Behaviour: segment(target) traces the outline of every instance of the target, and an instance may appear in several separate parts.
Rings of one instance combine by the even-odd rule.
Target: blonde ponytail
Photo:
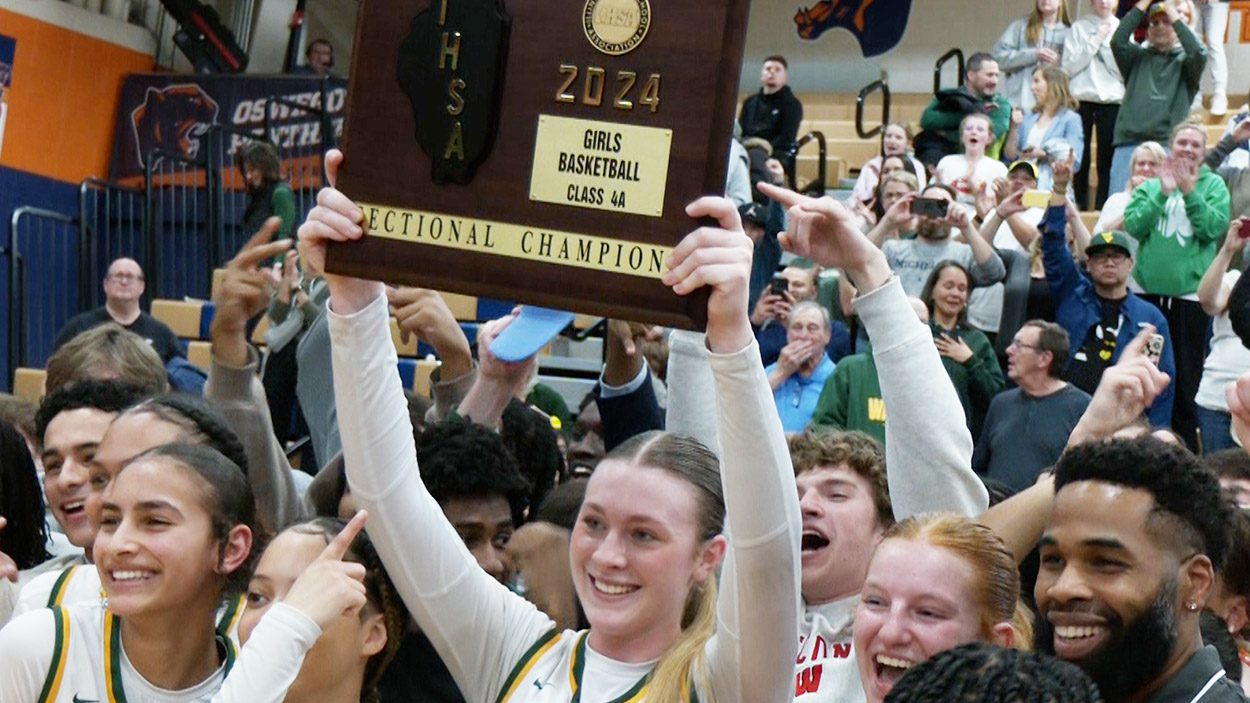
[[[718,458],[704,446],[691,438],[655,431],[637,435],[619,445],[605,458],[628,462],[635,465],[662,469],[687,482],[696,490],[697,543],[704,550],[709,541],[722,533],[725,519],[725,507]],[[704,647],[715,632],[717,590],[714,576],[710,576],[705,583],[693,585],[684,605],[679,638],[662,655],[653,672],[647,687],[646,700],[655,703],[672,703],[691,700],[693,693],[689,688],[697,682],[707,695],[699,703],[713,703],[704,662]]]
[[[686,702],[691,700],[690,687],[697,681],[706,695],[700,698],[700,703],[714,703],[707,678],[704,657],[706,644],[715,632],[717,592],[715,577],[710,577],[706,583],[693,588],[687,602],[683,616],[683,628],[679,639],[666,651],[657,664],[647,689],[646,701],[654,703]]]

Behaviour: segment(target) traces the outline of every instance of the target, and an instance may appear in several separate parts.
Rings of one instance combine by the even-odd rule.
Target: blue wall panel
[[[14,210],[23,206],[33,206],[73,216],[77,213],[77,184],[65,183],[0,166],[0,246],[5,247],[6,253],[0,260],[0,339],[0,369],[4,370],[0,383],[0,390],[9,391],[13,379],[9,373],[9,308],[9,245],[11,237],[10,226]],[[27,261],[27,279],[32,289],[28,293],[30,321],[44,321],[49,328],[58,322],[47,317],[61,317],[55,314],[39,317],[41,310],[63,310],[77,295],[76,271],[72,258],[67,258],[65,251],[49,247],[41,251],[23,251]],[[50,347],[51,339],[31,340],[31,350],[36,358],[28,359],[29,363],[42,364]]]

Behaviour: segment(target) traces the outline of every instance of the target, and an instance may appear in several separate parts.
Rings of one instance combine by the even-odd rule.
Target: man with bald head
[[[167,364],[171,358],[185,356],[176,336],[168,327],[140,309],[140,301],[145,289],[145,279],[142,269],[134,259],[124,257],[115,260],[111,263],[102,284],[106,300],[103,307],[83,313],[71,319],[58,334],[55,344],[57,349],[80,333],[106,323],[113,322],[145,339]]]

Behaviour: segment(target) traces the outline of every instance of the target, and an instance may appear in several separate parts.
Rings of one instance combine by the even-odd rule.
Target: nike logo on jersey
[[[533,684],[537,689],[542,690],[546,684],[541,680],[533,680]]]
[[[98,699],[84,699],[80,698],[77,694],[74,694],[72,698],[72,703],[99,703]]]

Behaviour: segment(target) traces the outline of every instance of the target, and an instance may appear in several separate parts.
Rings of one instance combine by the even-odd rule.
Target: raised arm
[[[1102,38],[1095,33],[1088,32],[1084,23],[1079,22],[1072,25],[1066,35],[1062,52],[1061,67],[1071,76],[1075,76],[1086,69],[1102,47]]]
[[[1208,315],[1217,316],[1223,313],[1227,308],[1232,287],[1224,284],[1225,273],[1229,270],[1233,257],[1244,248],[1245,240],[1240,236],[1244,221],[1239,220],[1233,222],[1222,246],[1204,274],[1197,292],[1200,304]]]
[[[980,514],[989,500],[985,488],[970,467],[973,446],[962,405],[937,353],[929,328],[918,319],[897,278],[892,275],[883,254],[855,229],[846,209],[828,197],[817,200],[770,188],[766,192],[771,197],[787,197],[792,205],[790,230],[782,236],[783,246],[822,265],[842,268],[861,293],[854,303],[857,312],[874,342],[873,351],[887,414],[886,451],[890,491],[898,518],[923,512],[950,511],[969,516]]]
[[[1228,129],[1215,146],[1208,151],[1204,160],[1204,164],[1213,171],[1217,171],[1231,153],[1250,138],[1250,117],[1247,117]]]
[[[281,221],[272,216],[224,268],[224,275],[215,298],[215,315],[210,329],[212,364],[205,390],[205,399],[219,410],[243,443],[248,460],[248,475],[256,500],[260,522],[272,533],[303,517],[304,511],[291,475],[291,467],[275,434],[262,383],[256,375],[260,358],[246,340],[246,323],[266,309],[274,282],[271,272],[261,267],[261,262],[289,249],[289,240],[270,241]]]
[[[731,549],[721,575],[717,631],[707,646],[708,667],[715,700],[730,702],[791,702],[796,628],[800,618],[799,509],[793,471],[783,434],[747,316],[747,296],[751,251],[750,240],[742,233],[736,209],[722,198],[703,198],[686,209],[691,217],[713,217],[719,225],[698,228],[675,248],[663,281],[681,296],[705,286],[710,287],[706,348],[715,389],[718,437],[722,448],[722,477]]]
[[[1149,0],[1144,3],[1140,1],[1121,20],[1110,41],[1110,46],[1117,66],[1127,83],[1131,73],[1146,50],[1132,41],[1134,32],[1144,16],[1145,8]]]
[[[960,228],[972,250],[974,263],[970,272],[975,283],[982,286],[1000,282],[1006,275],[1005,266],[995,250],[974,224],[967,208],[960,204],[952,202],[949,207],[946,223]]]
[[[649,369],[640,347],[640,341],[660,338],[664,331],[658,327],[609,319],[605,339],[605,362],[596,391],[595,401],[600,412],[605,453],[629,438],[644,431],[665,429],[664,413],[656,398]]]
[[[547,618],[480,568],[421,481],[416,460],[415,443],[401,384],[395,372],[398,357],[390,338],[385,291],[380,283],[327,274],[331,294],[329,316],[337,406],[348,478],[355,499],[371,513],[369,532],[410,613],[438,651],[468,701],[484,701],[498,693],[513,664],[553,623]],[[361,211],[342,193],[330,187],[318,193],[318,204],[300,230],[302,259],[313,271],[323,271],[327,241],[350,242],[363,236]],[[333,150],[325,161],[331,185],[342,155]]]
[[[1175,12],[1169,3],[1168,7],[1169,17],[1173,17],[1173,26],[1185,54],[1183,66],[1183,76],[1190,88],[1196,92],[1200,89],[1200,82],[1208,57],[1207,51],[1203,42],[1180,18],[1175,16]]]
[[[496,358],[490,349],[494,339],[516,318],[517,310],[504,317],[486,323],[479,329],[478,338],[479,372],[473,385],[458,407],[458,414],[462,417],[495,430],[500,430],[504,410],[523,384],[532,376],[537,365],[536,356],[523,361],[508,363]]]

